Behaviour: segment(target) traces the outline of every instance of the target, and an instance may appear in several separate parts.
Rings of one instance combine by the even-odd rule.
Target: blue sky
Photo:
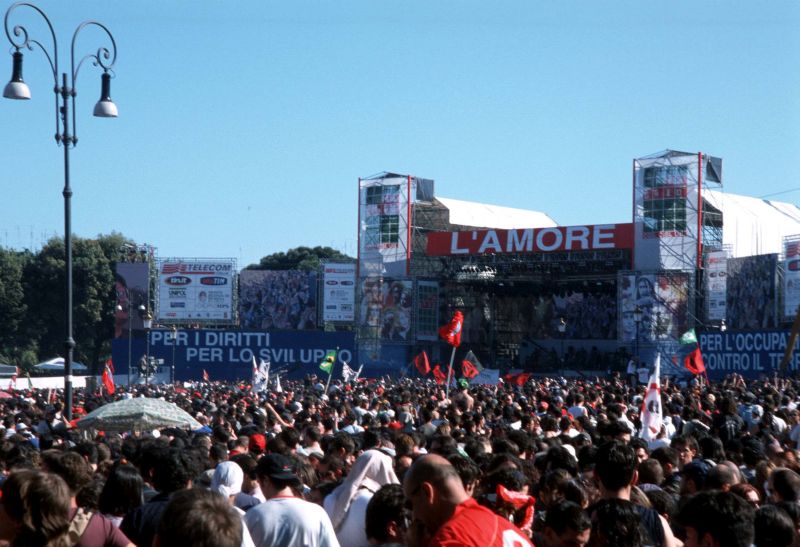
[[[631,221],[631,159],[669,148],[722,156],[725,191],[758,196],[800,188],[796,167],[800,154],[800,8],[797,0],[749,1],[393,1],[81,1],[46,0],[37,4],[48,13],[58,33],[62,67],[67,65],[71,32],[84,19],[97,19],[110,27],[120,49],[111,93],[121,112],[117,120],[95,119],[90,114],[99,94],[99,71],[84,65],[78,79],[78,147],[71,153],[74,233],[86,237],[115,230],[139,242],[155,245],[162,257],[235,257],[242,267],[266,254],[300,245],[328,245],[356,254],[357,178],[386,170],[435,179],[438,195],[543,211],[563,225]],[[0,245],[37,248],[45,237],[63,234],[63,154],[53,141],[54,113],[49,66],[39,51],[25,54],[24,76],[34,96],[29,102],[0,100],[2,196],[0,203]],[[32,35],[48,44],[46,30],[21,9],[13,22],[26,22]],[[100,45],[100,34],[83,33],[76,50],[89,53]],[[11,73],[11,56],[0,62],[2,85]],[[800,200],[798,190],[774,198],[792,202]]]

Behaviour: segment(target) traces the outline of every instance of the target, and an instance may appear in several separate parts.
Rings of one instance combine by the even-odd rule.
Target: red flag
[[[685,368],[695,375],[701,374],[705,373],[706,370],[699,346],[690,353],[684,358],[684,364]]]
[[[483,367],[471,350],[468,353],[462,361],[461,367],[463,376],[469,379],[476,377],[483,369]]]
[[[115,369],[114,367],[112,358],[108,358],[105,364],[109,369],[112,374],[115,373]]]
[[[428,357],[424,350],[414,358],[414,364],[419,373],[424,376],[430,373],[431,370]]]
[[[532,373],[524,373],[512,374],[507,374],[502,378],[508,383],[512,383],[518,386],[523,386],[531,376]]]
[[[441,369],[440,365],[436,364],[433,369],[433,375],[436,380],[436,383],[440,385],[445,384],[447,376]]]
[[[464,317],[461,311],[456,311],[450,322],[439,329],[440,336],[449,344],[455,347],[459,347],[461,342],[461,335]]]
[[[203,381],[208,382],[209,382],[209,377],[208,372],[204,369],[203,368],[203,373],[202,375]]]
[[[110,358],[105,364],[104,369],[102,375],[102,382],[107,391],[108,395],[113,395],[115,392],[115,384],[113,378],[113,364]]]

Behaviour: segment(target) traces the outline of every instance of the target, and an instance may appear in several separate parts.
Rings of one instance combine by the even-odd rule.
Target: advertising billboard
[[[777,254],[769,254],[729,259],[727,263],[727,317],[726,321],[728,328],[735,330],[755,330],[772,328],[776,327],[776,296]]]
[[[784,275],[783,282],[784,298],[783,315],[787,318],[793,319],[797,313],[800,306],[800,237],[795,236],[790,240],[784,240]]]
[[[637,338],[641,342],[649,342],[676,339],[688,329],[688,313],[690,278],[689,274],[674,272],[653,274],[631,273],[620,273],[618,285],[620,304],[620,341],[631,342]],[[638,308],[641,312],[641,320],[637,322],[634,311]]]
[[[239,276],[239,313],[241,329],[254,329],[307,330],[316,328],[317,312],[317,273],[294,270],[273,271],[259,270],[243,270]]]
[[[163,323],[188,322],[197,323],[214,322],[231,323],[234,319],[234,309],[233,304],[235,273],[235,261],[231,259],[165,259],[158,262],[158,303],[156,321]]]
[[[140,311],[140,306],[148,307],[149,297],[149,264],[145,262],[138,262],[134,263],[116,263],[115,284],[116,301],[115,312],[115,338],[127,338],[131,336],[140,336],[143,330],[143,315]]]
[[[289,378],[301,378],[308,374],[325,375],[319,369],[319,365],[328,350],[338,349],[339,353],[334,372],[334,377],[339,377],[343,360],[355,369],[360,364],[356,352],[353,332],[277,331],[180,329],[174,334],[166,329],[154,329],[150,332],[149,355],[157,364],[159,377],[163,376],[173,369],[176,380],[200,380],[205,369],[211,381],[222,380],[231,381],[252,379],[252,357],[271,361],[271,373],[284,372]],[[112,343],[112,356],[115,366],[118,383],[124,383],[123,377],[127,376],[128,346],[127,340],[116,339]],[[133,357],[132,368],[135,381],[139,361],[147,349],[144,339],[134,340],[132,352]],[[365,366],[364,377],[369,372]]]
[[[323,277],[323,307],[322,320],[336,322],[353,322],[355,318],[355,295],[356,263],[322,263]]]
[[[727,300],[727,252],[723,251],[714,251],[707,254],[704,276],[705,294],[707,319],[713,322],[726,320]]]

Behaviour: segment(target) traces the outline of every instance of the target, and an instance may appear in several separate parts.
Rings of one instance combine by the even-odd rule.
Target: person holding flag
[[[650,376],[642,404],[641,415],[642,428],[639,436],[649,443],[655,441],[661,431],[663,422],[662,413],[660,378],[660,354],[657,354],[653,371]]]

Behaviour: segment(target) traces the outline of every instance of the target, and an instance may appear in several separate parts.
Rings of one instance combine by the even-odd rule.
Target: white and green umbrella
[[[193,430],[203,427],[194,418],[175,404],[160,399],[139,397],[127,399],[104,405],[94,410],[77,422],[77,427],[85,429],[90,428],[113,431],[146,430],[168,427],[188,428]]]

